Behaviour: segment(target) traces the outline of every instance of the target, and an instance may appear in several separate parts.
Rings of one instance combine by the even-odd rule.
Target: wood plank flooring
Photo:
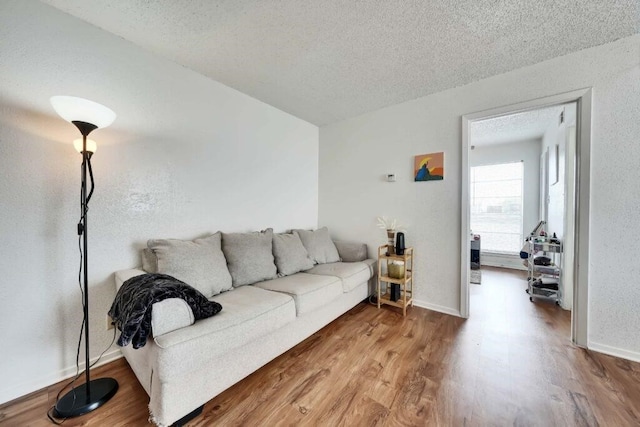
[[[471,318],[466,320],[415,307],[409,309],[406,319],[392,306],[380,309],[364,303],[206,404],[202,415],[191,422],[188,426],[295,426],[299,425],[344,426],[640,426],[640,364],[576,348],[570,344],[570,314],[549,302],[530,303],[525,291],[526,283],[521,273],[483,268],[482,285],[471,285]],[[92,377],[111,376],[119,381],[120,389],[113,399],[97,411],[65,422],[67,426],[147,426],[147,396],[123,359],[96,369]],[[59,386],[52,386],[0,407],[0,426],[49,426],[46,411],[54,402]]]

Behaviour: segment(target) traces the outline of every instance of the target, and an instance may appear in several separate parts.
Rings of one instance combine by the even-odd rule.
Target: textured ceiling
[[[478,146],[482,146],[499,144],[529,140],[542,138],[546,130],[553,126],[558,126],[560,113],[564,110],[564,106],[556,106],[502,116],[470,123],[470,127],[471,145]]]
[[[41,0],[55,7],[124,38],[146,49],[317,125],[322,125],[471,82],[585,48],[598,45],[640,32],[640,0],[369,0],[355,1],[333,0],[310,1],[294,0]]]

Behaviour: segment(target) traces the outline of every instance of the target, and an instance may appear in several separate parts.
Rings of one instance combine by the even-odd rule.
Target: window
[[[481,235],[481,248],[483,252],[488,252],[508,254],[518,254],[522,246],[523,238],[523,162],[518,162],[501,164],[472,167],[470,175],[471,219],[471,229],[473,233]]]

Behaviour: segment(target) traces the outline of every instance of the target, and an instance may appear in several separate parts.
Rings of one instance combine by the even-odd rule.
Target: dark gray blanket
[[[119,290],[108,313],[121,333],[116,344],[123,347],[132,342],[134,350],[143,347],[146,343],[147,338],[151,333],[151,317],[153,304],[168,298],[181,298],[191,307],[195,320],[203,319],[214,315],[221,311],[222,307],[219,303],[210,301],[200,292],[183,282],[171,276],[162,274],[144,274],[132,278],[126,281]]]

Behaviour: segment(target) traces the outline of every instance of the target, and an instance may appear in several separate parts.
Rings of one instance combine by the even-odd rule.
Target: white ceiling
[[[575,51],[609,42],[640,31],[640,2],[636,0],[345,0],[65,0],[41,0],[46,3],[124,38],[146,49],[317,125],[322,125],[461,85]]]
[[[555,106],[546,108],[507,115],[470,123],[470,139],[471,145],[478,146],[484,146],[539,139],[542,138],[547,129],[552,126],[558,126],[560,113],[564,110],[564,106]]]

